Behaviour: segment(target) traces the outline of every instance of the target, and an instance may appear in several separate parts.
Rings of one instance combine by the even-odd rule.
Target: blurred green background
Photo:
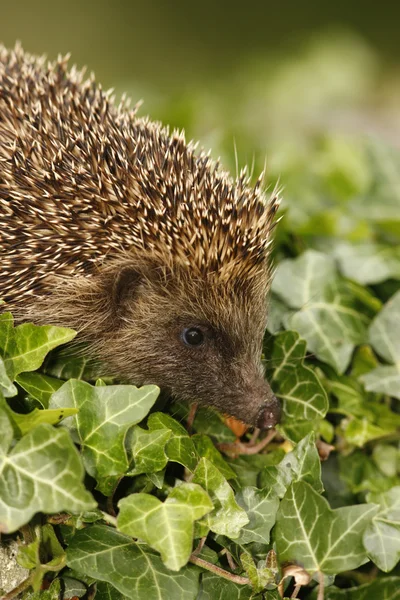
[[[377,138],[395,146],[399,144],[400,118],[400,48],[398,32],[400,5],[389,1],[351,3],[346,0],[332,2],[256,1],[246,3],[230,2],[186,2],[182,0],[142,2],[135,0],[95,1],[23,0],[1,3],[0,40],[9,47],[19,39],[27,51],[56,58],[57,54],[71,52],[73,62],[94,72],[105,88],[114,87],[118,96],[125,90],[133,101],[145,100],[139,112],[177,127],[185,127],[188,137],[197,139],[230,169],[235,170],[235,144],[239,166],[254,164],[255,173],[265,166],[272,179],[279,175],[290,197],[293,186],[308,190],[309,180],[304,174],[319,174],[334,170],[337,175],[333,183],[345,196],[365,189],[369,175],[358,149],[359,140]],[[310,199],[304,190],[301,195],[303,205]]]

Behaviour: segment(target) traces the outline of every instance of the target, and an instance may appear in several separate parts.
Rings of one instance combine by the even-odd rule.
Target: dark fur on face
[[[51,294],[33,305],[32,312],[36,321],[67,325],[81,332],[79,338],[91,344],[90,352],[103,361],[112,372],[138,385],[154,383],[180,400],[214,406],[223,413],[233,415],[249,424],[265,427],[273,426],[279,418],[279,405],[264,377],[261,361],[262,340],[265,327],[267,290],[259,280],[236,290],[234,285],[213,280],[193,279],[186,268],[179,268],[172,272],[143,257],[135,257],[115,262],[92,276],[60,281],[53,289]],[[203,342],[197,346],[189,346],[184,339],[184,332],[192,328],[200,329]]]

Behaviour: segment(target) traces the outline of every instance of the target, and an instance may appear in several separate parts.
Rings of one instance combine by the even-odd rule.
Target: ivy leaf
[[[295,313],[288,316],[285,320],[286,328],[296,330],[307,341],[307,349],[323,361],[333,366],[338,372],[342,372],[347,368],[355,345],[365,342],[366,336],[366,328],[369,322],[368,316],[359,311],[355,298],[337,275],[333,258],[329,256],[310,249],[296,259],[285,260],[279,265],[271,289],[282,298],[290,308],[297,309]]]
[[[400,399],[400,290],[386,303],[382,310],[375,318],[371,324],[369,331],[370,341],[375,351],[383,358],[394,366],[380,366],[366,374],[361,376],[360,379],[364,384],[367,391],[382,392]]]
[[[104,495],[109,495],[118,480],[130,468],[125,447],[125,437],[128,429],[142,420],[147,414],[158,397],[159,389],[155,386],[145,386],[139,389],[131,385],[93,386],[83,381],[77,380],[69,380],[51,397],[50,407],[73,407],[79,409],[79,413],[68,425],[82,447],[82,454],[85,467],[88,473],[98,481],[97,487]]]
[[[17,383],[31,396],[40,402],[43,408],[48,409],[50,399],[53,393],[57,391],[64,383],[62,380],[42,374],[38,372],[28,372],[19,374],[16,378]]]
[[[378,510],[377,506],[373,504],[365,504],[343,507],[332,511],[327,501],[323,498],[307,483],[300,481],[291,485],[282,501],[278,512],[275,536],[278,555],[280,562],[293,562],[301,564],[311,575],[315,573],[332,574],[356,568],[368,561],[367,555],[362,542],[362,538],[365,530]]]
[[[36,408],[27,414],[15,413],[0,396],[0,405],[7,413],[13,425],[16,425],[17,437],[21,437],[42,423],[46,423],[54,426],[64,419],[76,414],[78,411],[74,408],[62,408],[50,410],[41,410]]]
[[[93,382],[100,378],[107,379],[106,375],[103,371],[103,366],[91,356],[84,355],[84,348],[82,344],[79,347],[79,352],[72,352],[70,348],[63,348],[55,350],[51,356],[51,361],[46,358],[42,369],[45,374],[52,377],[64,380],[75,379],[84,379],[82,380]],[[107,382],[112,384],[112,381]]]
[[[86,585],[82,582],[76,579],[65,576],[62,577],[63,587],[63,598],[68,599],[77,598],[81,598],[86,595],[87,591],[88,591]],[[99,600],[99,593],[98,586],[96,586],[96,596],[97,600]],[[110,598],[106,599],[110,600]]]
[[[379,366],[372,371],[360,377],[360,381],[364,384],[366,391],[386,394],[395,398],[400,399],[400,366]]]
[[[134,469],[127,474],[132,476],[144,473],[155,473],[161,471],[167,465],[168,458],[165,452],[165,447],[173,432],[168,429],[161,429],[153,431],[148,431],[136,426],[132,432],[129,441],[129,447],[135,463]]]
[[[388,477],[393,477],[396,475],[398,465],[400,468],[400,448],[396,448],[388,444],[377,444],[373,450],[372,456],[374,462],[382,472]]]
[[[268,308],[267,331],[274,335],[276,335],[280,331],[287,315],[292,312],[277,294],[271,293]]]
[[[15,396],[18,392],[17,388],[15,386],[10,379],[7,374],[4,362],[0,356],[0,391],[3,395],[6,398]]]
[[[321,493],[323,489],[321,478],[321,464],[318,452],[315,445],[315,435],[311,433],[300,441],[292,451],[286,454],[278,465],[265,467],[260,474],[260,484],[262,487],[272,491],[281,498],[285,495],[287,489],[290,484],[295,482],[302,481],[309,483],[317,492]]]
[[[224,459],[209,437],[203,434],[196,434],[191,436],[200,457],[204,457],[214,464],[226,479],[236,479],[236,474]]]
[[[400,559],[400,486],[397,486],[384,493],[370,493],[367,497],[367,501],[380,505],[380,510],[374,517],[364,533],[364,545],[372,561],[382,570],[386,572],[391,571]]]
[[[325,591],[325,600],[400,600],[400,577],[390,577],[386,578],[380,578],[370,583],[364,584],[357,587],[340,590],[340,589],[327,588]]]
[[[173,571],[177,571],[188,562],[192,549],[194,530],[194,521],[202,517],[213,509],[213,505],[207,493],[198,485],[191,483],[183,483],[177,487],[173,488],[166,500],[162,502],[157,498],[148,494],[140,493],[130,495],[119,502],[118,528],[121,532],[143,540],[160,553],[164,565]]]
[[[343,242],[336,246],[334,253],[339,263],[340,269],[344,276],[354,280],[363,285],[375,284],[392,278],[395,279],[400,279],[400,247],[392,247],[385,245],[379,245],[374,243],[352,244]]]
[[[28,371],[34,371],[40,367],[47,353],[54,348],[70,341],[76,336],[76,332],[71,329],[51,326],[37,326],[30,323],[24,323],[14,328],[13,325],[13,319],[10,313],[4,313],[0,318],[0,352],[4,359],[6,369],[10,377],[14,378],[20,373]]]
[[[319,300],[324,297],[326,290],[336,278],[336,270],[334,260],[327,255],[313,250],[308,250],[296,259],[288,259],[281,262],[278,267],[272,285],[273,292],[279,295],[291,309],[297,309],[301,308],[317,299]]]
[[[385,436],[390,432],[396,430],[396,426],[391,427],[388,429],[384,429],[370,422],[367,417],[358,419],[354,418],[342,424],[341,428],[343,432],[343,436],[349,444],[360,447],[362,447],[369,441]]]
[[[241,487],[265,487],[259,484],[259,476],[265,467],[272,466],[278,464],[285,454],[284,450],[280,447],[265,454],[243,455],[233,458],[227,458],[227,460],[234,471]]]
[[[202,575],[202,585],[201,600],[251,600],[253,597],[253,591],[251,587],[237,584],[222,578],[218,575],[207,572]]]
[[[9,451],[13,433],[11,424],[5,411],[0,408],[0,427],[2,434],[0,445],[0,531],[12,532],[27,523],[36,512],[54,513],[65,510],[75,514],[95,507],[96,504],[91,495],[83,486],[84,471],[77,451],[67,431],[44,424],[40,425],[26,435]]]
[[[41,590],[26,594],[24,597],[24,600],[58,600],[61,596],[61,583],[59,579],[55,579],[47,590]]]
[[[339,454],[340,477],[347,485],[353,494],[357,494],[370,491],[377,492],[382,492],[399,483],[398,479],[394,481],[382,472],[376,465],[374,461],[361,450],[356,450],[351,454],[343,456]]]
[[[113,586],[107,582],[102,581],[98,581],[96,584],[96,594],[95,596],[96,600],[124,600],[126,597]]]
[[[245,487],[236,494],[236,501],[246,512],[249,522],[242,527],[239,538],[237,540],[237,544],[247,544],[253,542],[268,544],[270,540],[270,532],[276,521],[276,515],[279,505],[279,499],[274,493],[267,489],[259,490],[253,487]]]
[[[125,596],[134,600],[164,600],[169,597],[178,600],[195,600],[197,596],[199,573],[198,569],[190,565],[182,568],[179,573],[173,573],[164,566],[158,554],[145,545],[134,542],[131,537],[125,535],[109,527],[100,525],[93,525],[77,532],[72,539],[67,550],[67,563],[69,567],[101,581],[105,581],[109,583]]]
[[[371,324],[369,331],[371,344],[378,354],[384,358],[388,363],[395,363],[400,362],[400,290],[385,305],[379,314],[375,318]]]
[[[281,427],[284,433],[291,423],[295,424],[295,429],[290,431],[290,438],[295,437],[297,442],[313,428],[318,420],[324,417],[328,409],[328,401],[326,393],[314,371],[303,363],[306,351],[306,342],[302,340],[296,331],[286,331],[279,334],[271,340],[268,348],[267,375],[275,393],[282,402],[283,420]],[[305,431],[301,426],[302,422],[305,426]]]
[[[191,482],[200,484],[208,493],[214,505],[214,510],[207,515],[201,522],[214,532],[228,537],[234,539],[238,538],[242,527],[248,523],[249,519],[245,511],[236,502],[233,491],[229,484],[217,468],[209,461],[203,457],[199,462]]]
[[[256,566],[250,553],[244,552],[240,556],[241,563],[251,583],[251,585],[255,593],[261,592],[263,590],[269,585],[276,586],[274,573],[266,566],[264,561],[260,561],[260,565]]]
[[[171,439],[167,442],[165,450],[169,460],[181,464],[193,472],[196,467],[199,458],[193,442],[184,427],[169,415],[159,412],[151,414],[148,420],[149,430],[153,431],[161,429],[166,429],[171,431]]]

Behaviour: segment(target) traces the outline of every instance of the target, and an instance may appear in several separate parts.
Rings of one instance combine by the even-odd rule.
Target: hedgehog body
[[[278,418],[279,406],[262,374],[261,353],[271,272],[269,257],[273,220],[277,207],[277,195],[266,200],[260,181],[252,188],[244,172],[234,181],[192,143],[186,144],[183,134],[136,116],[123,101],[118,107],[108,93],[73,67],[70,71],[64,58],[51,65],[20,50],[8,51],[0,48],[0,295],[20,319],[77,328],[80,339],[88,343],[93,355],[104,361],[112,372],[137,384],[154,383],[182,400],[209,404],[248,423],[264,427],[272,426]]]

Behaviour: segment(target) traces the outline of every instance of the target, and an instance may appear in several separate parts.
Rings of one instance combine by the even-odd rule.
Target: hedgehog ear
[[[130,303],[137,293],[143,275],[132,265],[128,265],[118,269],[113,279],[111,293],[113,309],[117,316],[123,316],[128,300]]]

